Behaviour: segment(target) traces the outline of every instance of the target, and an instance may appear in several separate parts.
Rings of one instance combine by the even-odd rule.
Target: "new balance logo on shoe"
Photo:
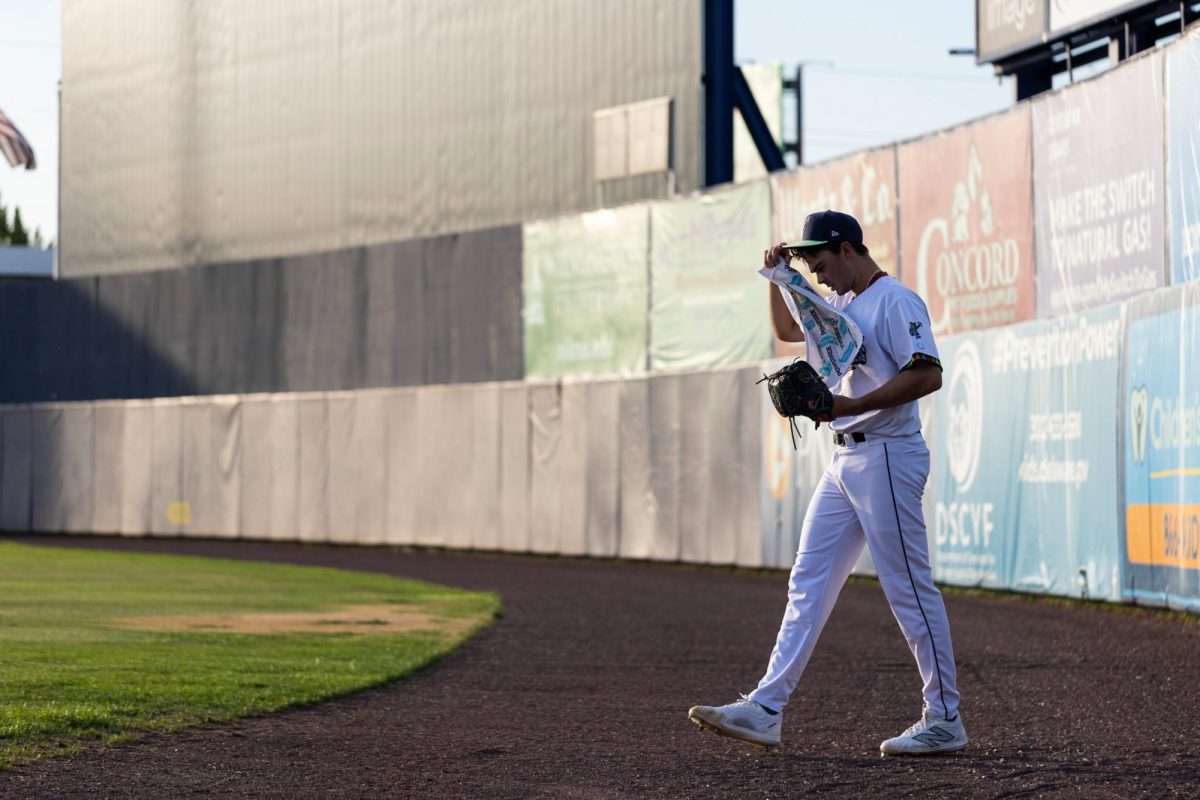
[[[966,747],[968,740],[961,718],[957,715],[952,719],[931,719],[926,716],[899,736],[882,742],[880,748],[882,756],[900,756],[904,755],[919,756],[955,752]]]
[[[931,747],[936,747],[939,745],[949,743],[955,739],[954,734],[938,726],[932,726],[926,732],[915,735],[913,738]]]

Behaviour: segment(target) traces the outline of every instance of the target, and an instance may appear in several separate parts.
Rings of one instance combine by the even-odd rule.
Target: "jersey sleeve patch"
[[[939,358],[922,352],[917,352],[913,354],[908,363],[903,366],[900,371],[903,371],[912,367],[919,362],[932,364],[942,370],[942,365]]]

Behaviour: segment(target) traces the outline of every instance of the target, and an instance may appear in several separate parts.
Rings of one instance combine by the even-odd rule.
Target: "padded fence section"
[[[540,383],[483,384],[289,395],[220,396],[0,408],[3,480],[0,508],[11,530],[119,532],[132,535],[210,536],[359,544],[402,544],[585,556],[759,565],[757,521],[753,482],[747,492],[744,475],[756,475],[758,452],[745,441],[757,442],[757,406],[749,401],[755,369]]]
[[[529,386],[524,383],[503,384],[500,389],[498,478],[499,526],[497,546],[502,550],[517,552],[525,551],[530,548],[529,529],[530,509],[529,505],[532,462]]]
[[[185,533],[190,514],[189,507],[184,499],[183,472],[183,413],[181,401],[174,399],[160,399],[151,402],[152,430],[149,533],[177,536]]]
[[[183,443],[181,472],[184,524],[190,535],[234,537],[240,534],[242,491],[242,406],[238,397],[219,397],[183,400],[181,404]]]
[[[241,400],[241,503],[239,515],[239,533],[247,538],[258,539],[274,539],[271,514],[272,508],[271,499],[276,478],[273,446],[274,406],[270,395],[251,395]]]
[[[379,390],[340,395],[337,401],[330,397],[331,431],[330,448],[333,471],[331,482],[331,502],[332,518],[338,523],[345,518],[357,544],[381,544],[387,541],[388,435],[387,395]],[[346,398],[352,402],[354,413],[349,431],[341,432],[337,429],[344,424],[335,408],[344,404]]]
[[[586,418],[583,425],[586,432],[585,485],[587,494],[585,531],[586,554],[595,557],[611,558],[617,556],[619,543],[621,454],[619,446],[620,394],[620,381],[608,380],[584,385],[587,397]]]
[[[471,459],[467,497],[463,508],[469,515],[470,540],[462,545],[482,549],[493,549],[498,538],[498,518],[500,502],[500,387],[496,384],[484,384],[474,387],[458,387],[456,391],[467,394],[472,406],[470,417],[472,422],[470,447]]]
[[[681,555],[681,492],[683,444],[681,436],[683,423],[681,398],[682,376],[672,374],[653,377],[649,382],[649,421],[650,483],[652,495],[655,525],[649,558],[657,560],[678,560]]]
[[[0,461],[0,528],[7,531],[31,530],[31,503],[33,474],[32,410],[26,406],[7,406],[0,411],[0,428],[2,461]]]
[[[757,444],[761,439],[761,423],[756,404],[763,391],[756,383],[762,372],[753,367],[736,370],[735,379],[739,396],[735,410],[739,436],[737,448],[737,474],[739,510],[732,536],[736,543],[734,558],[736,564],[746,567],[758,567],[765,566],[759,544],[759,510],[757,501],[760,453]]]
[[[416,403],[416,472],[414,485],[417,491],[413,499],[415,510],[412,540],[415,544],[433,546],[441,544],[444,538],[456,535],[449,532],[456,510],[447,506],[457,500],[462,491],[462,454],[453,451],[447,439],[453,434],[453,410],[449,406],[451,393],[448,387],[439,386],[418,392]],[[441,502],[431,501],[437,497]]]
[[[650,445],[650,379],[629,379],[621,384],[619,399],[620,503],[619,555],[623,558],[634,559],[648,559],[653,551],[657,515],[652,484],[652,457]]]
[[[144,535],[151,530],[151,512],[153,500],[154,443],[154,401],[128,401],[124,404],[125,416],[123,428],[120,461],[122,476],[121,515],[119,532],[126,535]]]
[[[54,405],[34,406],[31,410],[31,447],[32,451],[31,470],[32,476],[30,506],[31,531],[39,532],[53,532],[61,530],[63,513],[62,484],[62,407]]]
[[[61,410],[61,434],[58,441],[60,456],[58,461],[61,475],[60,497],[62,505],[61,530],[70,533],[87,533],[92,530],[93,516],[93,494],[94,408],[89,404],[65,404]]]
[[[386,523],[388,544],[415,544],[418,521],[418,505],[421,495],[420,479],[424,471],[419,453],[421,424],[417,411],[420,392],[416,390],[402,390],[386,393],[385,410],[387,418],[387,468]]]
[[[531,385],[529,392],[530,465],[529,514],[530,550],[537,553],[554,553],[558,551],[565,521],[563,517],[561,483],[566,462],[563,452],[564,427],[561,384]]]
[[[329,428],[328,401],[324,394],[300,395],[297,404],[299,482],[295,504],[298,512],[296,531],[301,541],[327,541],[330,528],[329,503],[329,465],[328,450]]]
[[[125,404],[118,402],[93,404],[92,488],[92,518],[88,531],[110,535],[121,531],[122,501],[124,492],[123,449],[126,409]]]
[[[709,555],[711,531],[720,530],[711,516],[713,502],[720,504],[729,500],[729,494],[713,497],[714,470],[716,463],[712,438],[718,425],[698,424],[688,427],[688,419],[680,419],[680,425],[690,428],[685,432],[680,429],[678,518],[681,531],[679,559],[686,562],[706,563]],[[687,403],[688,415],[698,421],[713,419],[712,406],[718,392],[711,375],[703,373],[689,373],[679,378],[679,388]]]

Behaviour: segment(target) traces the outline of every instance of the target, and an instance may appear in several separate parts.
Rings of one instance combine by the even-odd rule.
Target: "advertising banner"
[[[896,185],[896,158],[894,146],[888,146],[811,167],[805,167],[793,172],[774,174],[771,179],[774,213],[772,242],[800,240],[805,218],[814,211],[830,209],[841,211],[855,217],[862,227],[865,243],[881,268],[893,275],[897,274]]]
[[[650,338],[651,369],[691,369],[753,361],[768,357],[771,342],[764,284],[757,271],[762,265],[762,254],[770,239],[770,197],[766,181],[651,206],[651,299]]]
[[[1049,26],[1051,34],[1058,35],[1084,27],[1089,23],[1099,21],[1142,5],[1150,5],[1154,0],[1054,0],[1050,3]]]
[[[1046,97],[1033,103],[1036,245],[1038,316],[1052,317],[1114,302],[1163,285],[1165,268],[1163,129],[1161,63],[1158,55],[1151,55],[1094,79]]]
[[[1046,0],[976,0],[976,51],[978,63],[987,63],[1007,55],[1041,44],[1046,22]]]
[[[942,390],[935,395],[935,425],[939,434],[932,443],[934,509],[932,521],[936,579],[947,583],[1111,600],[1120,598],[1119,507],[1112,488],[1117,484],[1117,437],[1113,398],[1117,393],[1123,332],[1122,306],[1113,306],[1086,314],[943,339],[940,346],[946,373]]]
[[[1032,318],[1034,309],[1032,252],[1030,117],[1028,107],[1020,107],[1008,113],[931,136],[898,148],[900,194],[904,206],[900,220],[902,248],[901,276],[928,304],[934,334],[946,334],[1010,324]]]
[[[787,173],[777,173],[771,177],[773,204],[773,223],[772,242],[800,240],[805,218],[814,211],[830,209],[843,211],[855,217],[863,229],[864,241],[877,264],[889,274],[898,275],[896,164],[895,147],[890,146],[860,153],[837,160]],[[774,351],[775,356],[804,356],[804,344],[793,344],[775,340]],[[791,265],[811,279],[811,275],[801,262]],[[825,297],[831,293],[823,286],[813,285]]]
[[[1200,610],[1200,366],[1200,284],[1189,285],[1157,294],[1131,304],[1124,386],[1125,552],[1127,571],[1123,596],[1134,601],[1196,611]]]
[[[626,372],[646,369],[646,344],[649,213],[647,207],[626,207],[589,212],[582,215],[526,224],[524,230],[523,264],[526,375],[551,377],[569,374]]]
[[[1193,36],[1188,42],[1177,45],[1167,51],[1167,143],[1169,182],[1170,258],[1172,284],[1200,279],[1200,82],[1195,77],[1200,74],[1200,36]]]

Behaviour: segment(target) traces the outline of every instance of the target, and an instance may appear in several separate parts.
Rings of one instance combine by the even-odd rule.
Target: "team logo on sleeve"
[[[923,323],[919,322],[909,322],[909,335],[914,338],[920,340],[921,336],[920,329]]]

